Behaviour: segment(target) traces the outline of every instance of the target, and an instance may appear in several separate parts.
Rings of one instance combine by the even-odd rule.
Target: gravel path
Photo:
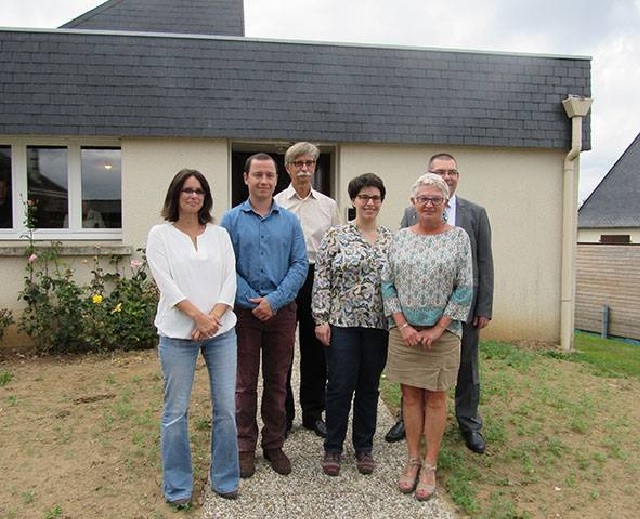
[[[397,478],[402,468],[406,455],[405,442],[390,444],[384,441],[384,436],[395,420],[381,399],[378,408],[378,429],[374,443],[374,454],[377,464],[376,470],[369,476],[360,475],[356,470],[350,428],[345,442],[341,472],[338,477],[330,477],[323,474],[320,463],[323,455],[322,440],[296,422],[283,448],[292,462],[292,473],[285,477],[274,472],[258,447],[256,473],[250,478],[240,480],[240,497],[235,501],[222,499],[209,490],[203,508],[202,519],[292,519],[312,517],[361,519],[394,518],[456,519],[451,506],[438,495],[429,501],[422,503],[415,500],[411,494],[402,495],[397,488]],[[293,375],[294,389],[298,384],[296,378],[299,372],[295,367]]]

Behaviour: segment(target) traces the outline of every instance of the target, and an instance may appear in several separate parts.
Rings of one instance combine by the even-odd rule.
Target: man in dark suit
[[[485,453],[485,441],[481,433],[482,421],[479,412],[480,386],[478,345],[479,341],[479,331],[488,324],[492,316],[493,286],[493,266],[490,223],[485,210],[481,206],[455,195],[459,174],[455,158],[448,154],[437,154],[430,158],[428,172],[437,174],[442,177],[449,187],[450,197],[446,211],[448,223],[465,229],[469,236],[472,252],[474,292],[470,313],[463,327],[463,335],[461,343],[461,356],[455,395],[455,412],[459,427],[467,447],[474,452]],[[401,415],[396,423],[387,434],[386,439],[391,442],[404,439],[404,425]],[[412,226],[416,220],[416,212],[414,207],[410,207],[405,210],[400,227]]]

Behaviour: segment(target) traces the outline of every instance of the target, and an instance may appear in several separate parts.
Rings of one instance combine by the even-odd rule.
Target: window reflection
[[[82,198],[82,228],[121,228],[121,153],[119,148],[82,148],[81,154]]]
[[[11,181],[12,177],[11,160],[11,146],[0,146],[0,228],[13,228],[12,207],[12,196]]]
[[[62,228],[66,226],[68,207],[67,149],[63,147],[36,147],[28,146],[27,151],[28,198],[36,202],[35,223],[38,228]]]

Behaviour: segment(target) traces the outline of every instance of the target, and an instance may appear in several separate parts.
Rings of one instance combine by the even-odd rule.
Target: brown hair
[[[204,175],[198,171],[193,169],[181,169],[173,178],[168,188],[163,207],[161,211],[161,215],[166,221],[173,222],[178,221],[179,217],[180,198],[185,181],[192,176],[198,181],[205,192],[204,202],[202,207],[198,212],[198,220],[201,225],[212,222],[211,212],[213,205],[213,201],[209,184]]]

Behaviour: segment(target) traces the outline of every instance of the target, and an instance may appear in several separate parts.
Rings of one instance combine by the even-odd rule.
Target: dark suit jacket
[[[493,286],[493,265],[491,241],[491,229],[488,217],[484,208],[468,200],[457,197],[456,212],[456,226],[464,228],[470,239],[472,255],[473,282],[474,288],[472,304],[467,323],[472,324],[473,318],[479,316],[492,318]],[[406,209],[401,222],[401,227],[407,227],[413,225],[416,221],[416,208],[412,206]]]

